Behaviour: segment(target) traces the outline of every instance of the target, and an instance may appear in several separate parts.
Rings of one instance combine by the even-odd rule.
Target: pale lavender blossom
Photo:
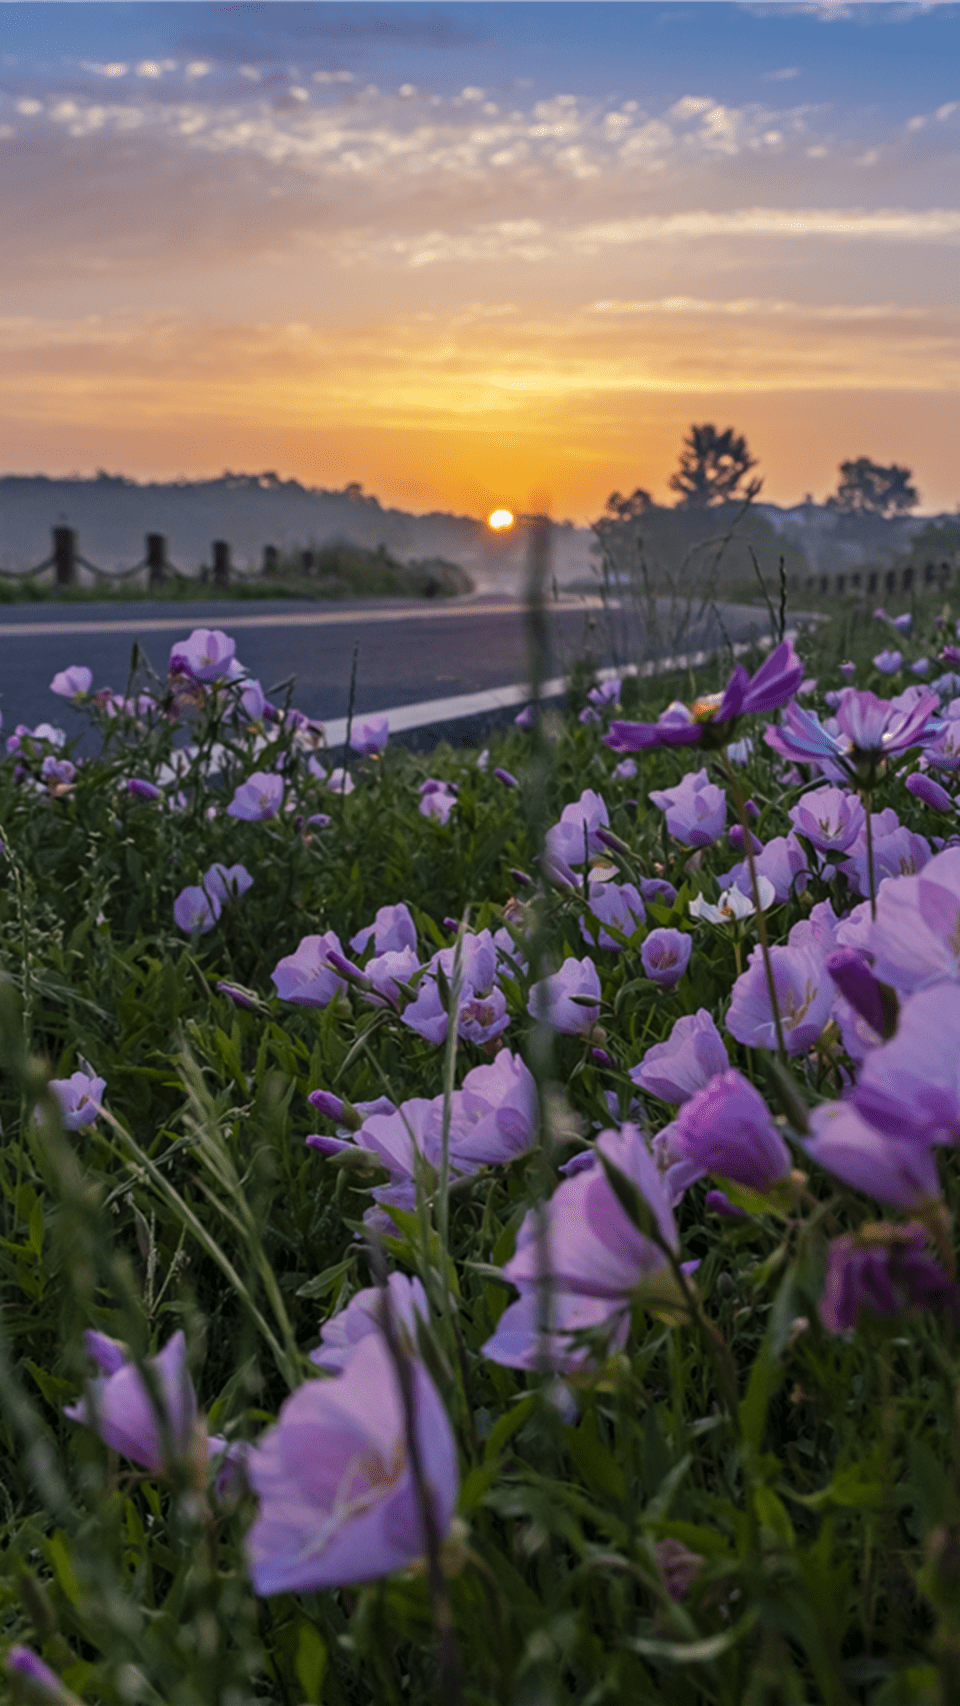
[[[612,775],[616,780],[632,780],[637,774],[637,766],[635,760],[628,758],[622,760],[613,768]]]
[[[549,829],[545,837],[546,850],[553,859],[571,867],[582,865],[587,857],[603,852],[603,844],[597,835],[600,828],[609,828],[609,817],[606,805],[601,796],[591,789],[585,789],[577,801],[567,805],[562,812],[560,822]]]
[[[8,1649],[3,1659],[3,1664],[9,1676],[18,1678],[29,1686],[31,1699],[46,1706],[82,1706],[77,1697],[67,1689],[55,1672],[32,1650],[16,1643]]]
[[[254,772],[241,784],[237,786],[232,800],[226,808],[227,815],[246,821],[264,821],[276,815],[280,808],[283,796],[283,778],[275,773]]]
[[[461,1090],[453,1095],[450,1141],[452,1158],[458,1170],[471,1171],[476,1166],[509,1162],[532,1147],[536,1139],[538,1110],[535,1080],[520,1056],[503,1047],[491,1064],[477,1066],[467,1073]]]
[[[50,684],[50,690],[60,696],[77,701],[84,699],[90,692],[93,677],[90,669],[85,666],[73,665],[62,671],[56,673]]]
[[[672,907],[677,898],[677,891],[674,885],[663,878],[655,877],[653,878],[639,878],[639,888],[641,897],[646,904],[659,904],[664,906],[668,909]]]
[[[841,947],[825,960],[827,971],[851,1007],[863,1018],[879,1038],[884,1034],[887,1022],[881,985],[860,954],[853,949]]]
[[[355,784],[350,772],[340,765],[328,773],[326,769],[316,757],[311,755],[306,762],[309,773],[329,791],[335,794],[348,795],[354,791]]]
[[[588,957],[578,960],[572,957],[565,960],[559,971],[531,986],[526,1010],[532,1017],[543,1020],[561,1034],[578,1035],[591,1031],[599,1016],[601,992],[599,975],[593,961]]]
[[[767,726],[764,737],[768,744],[783,757],[795,763],[816,763],[829,774],[856,776],[860,767],[900,754],[915,746],[925,746],[937,738],[941,725],[934,720],[939,702],[936,694],[913,686],[892,700],[879,700],[873,693],[848,687],[841,692],[835,733],[812,713],[793,703],[786,706],[781,726]]]
[[[54,793],[69,789],[76,777],[76,767],[70,760],[58,758],[49,753],[43,758],[41,766],[41,777]]]
[[[943,983],[908,996],[901,1004],[895,1033],[887,1043],[871,1052],[861,1068],[851,1100],[865,1120],[892,1138],[913,1140],[924,1145],[954,1144],[960,1141],[960,983]]]
[[[717,1074],[726,1070],[730,1064],[726,1049],[710,1013],[702,1008],[692,1015],[686,1015],[677,1020],[668,1039],[648,1049],[641,1063],[631,1069],[629,1075],[635,1085],[662,1100],[672,1104],[681,1104],[701,1089]]]
[[[903,636],[909,636],[912,630],[913,618],[911,613],[904,613],[896,617],[890,618],[891,624]]]
[[[804,890],[809,879],[809,873],[807,857],[796,835],[791,831],[787,836],[773,837],[754,858],[754,867],[758,878],[764,878],[770,883],[775,900],[782,904]],[[716,879],[723,891],[736,888],[752,900],[752,888],[748,861],[744,860]]]
[[[364,967],[361,976],[370,989],[365,998],[374,1006],[388,1004],[399,1010],[401,1002],[401,985],[407,986],[421,967],[415,948],[405,947],[398,950],[389,950],[370,959]]]
[[[949,848],[931,858],[921,873],[882,883],[877,894],[877,917],[869,932],[868,945],[875,958],[874,969],[878,979],[907,994],[941,980],[960,978],[960,848]]]
[[[727,819],[727,800],[724,790],[710,782],[705,768],[696,773],[687,772],[676,787],[663,790],[651,790],[649,800],[665,812],[667,832],[684,845],[694,847],[708,846],[724,833]]]
[[[718,1075],[682,1105],[677,1117],[676,1146],[702,1170],[763,1193],[789,1178],[791,1167],[789,1151],[773,1124],[769,1110],[761,1095],[738,1071],[732,1069]]]
[[[791,1056],[804,1052],[818,1039],[829,1017],[833,1001],[833,985],[820,958],[808,949],[774,945],[769,951],[785,1049]],[[751,952],[747,968],[735,981],[726,1022],[727,1028],[736,1039],[747,1046],[776,1050],[777,1038],[762,952],[759,945]]]
[[[92,1127],[100,1112],[102,1100],[106,1087],[106,1081],[99,1077],[93,1077],[82,1071],[76,1071],[68,1080],[51,1079],[47,1087],[59,1103],[61,1122],[65,1131],[84,1131]]]
[[[600,723],[602,719],[601,714],[604,709],[616,704],[619,700],[622,684],[620,678],[614,678],[591,689],[587,695],[588,703],[580,713],[578,720],[582,723]]]
[[[374,923],[364,927],[350,939],[350,947],[357,953],[361,953],[372,941],[376,955],[417,947],[417,936],[416,927],[406,903],[401,902],[394,905],[386,905],[378,909]]]
[[[803,835],[820,853],[843,852],[855,841],[865,822],[864,806],[858,796],[848,790],[830,786],[823,786],[806,793],[790,808],[789,815],[797,833]]]
[[[358,1345],[372,1333],[382,1332],[385,1314],[384,1291],[379,1285],[357,1292],[343,1309],[326,1321],[321,1329],[321,1343],[310,1355],[310,1361],[328,1373],[339,1374],[346,1368]],[[429,1323],[429,1309],[421,1280],[395,1272],[388,1276],[389,1299],[386,1305],[390,1311],[393,1326],[408,1355],[416,1354],[417,1322]]]
[[[377,756],[385,749],[389,738],[389,719],[385,716],[373,716],[353,725],[351,732],[350,745],[352,749],[368,756]]]
[[[931,666],[931,660],[927,657],[921,657],[913,662],[910,667],[913,674],[922,678],[928,674]]]
[[[446,824],[457,801],[455,793],[451,792],[448,784],[430,781],[421,785],[420,792],[419,808],[420,815],[436,818],[441,824]]]
[[[641,945],[641,960],[647,977],[662,988],[671,989],[677,984],[687,969],[692,949],[692,939],[689,934],[667,927],[659,927],[650,932]]]
[[[946,789],[921,772],[913,772],[906,778],[905,785],[908,790],[925,804],[941,812],[947,812],[953,809],[954,803]]]
[[[944,714],[946,720],[941,732],[936,739],[925,747],[924,758],[931,766],[951,774],[960,771],[960,702],[954,700],[947,708]]]
[[[497,950],[489,929],[476,933],[465,933],[461,947],[461,988],[458,1015],[458,1034],[466,1040],[484,1043],[502,1033],[509,1023],[505,997],[496,982]],[[415,1000],[406,1006],[401,1021],[433,1044],[443,1043],[447,1035],[448,1015],[437,976],[438,966],[452,990],[456,949],[451,947],[437,952],[428,963]]]
[[[896,674],[900,670],[903,660],[901,651],[885,649],[872,659],[874,666],[881,674],[890,675]]]
[[[956,1324],[960,1326],[960,1291],[954,1281],[925,1249],[926,1231],[920,1224],[897,1225],[887,1222],[832,1240],[829,1246],[825,1289],[819,1305],[820,1319],[829,1332],[842,1333],[855,1328],[865,1310],[879,1317],[890,1317],[915,1309],[949,1309]]]
[[[609,1300],[555,1290],[551,1297],[547,1331],[541,1330],[541,1307],[538,1286],[522,1287],[520,1297],[502,1312],[493,1335],[480,1347],[483,1355],[499,1365],[534,1372],[546,1368],[558,1374],[570,1374],[594,1367],[598,1361],[623,1349],[629,1335],[631,1314],[624,1306],[612,1307]]]
[[[809,1114],[812,1136],[804,1141],[807,1156],[844,1183],[892,1207],[910,1212],[940,1197],[940,1185],[932,1149],[920,1141],[888,1137],[866,1121],[850,1100],[822,1103]]]
[[[169,667],[171,675],[184,674],[201,683],[211,683],[232,677],[236,646],[235,641],[221,631],[199,628],[192,631],[187,640],[175,643],[170,652]]]
[[[65,1407],[64,1415],[93,1429],[110,1448],[157,1474],[166,1468],[162,1430],[146,1384],[136,1364],[130,1360],[123,1347],[100,1333],[88,1332],[84,1335],[86,1348],[103,1373],[87,1384],[86,1393],[76,1404]],[[154,1375],[174,1457],[182,1460],[190,1455],[197,1416],[197,1400],[188,1369],[186,1341],[182,1331],[175,1332],[159,1355],[145,1360]]]
[[[515,726],[525,730],[529,730],[533,728],[535,720],[534,706],[528,705],[521,710],[513,719]]]
[[[219,919],[221,908],[219,899],[207,893],[201,885],[187,885],[175,898],[173,908],[175,922],[178,928],[188,934],[202,934],[212,929]]]
[[[872,814],[874,885],[875,891],[885,878],[910,875],[924,868],[931,856],[930,846],[925,837],[899,824],[891,807],[882,813]],[[839,866],[855,893],[866,896],[870,893],[865,827],[850,848],[848,858]],[[889,828],[886,820],[891,818],[895,827]]]
[[[259,1595],[312,1591],[379,1578],[410,1565],[426,1553],[426,1535],[408,1454],[405,1409],[396,1368],[382,1333],[364,1336],[339,1378],[307,1381],[283,1403],[277,1420],[249,1454],[246,1473],[259,1502],[258,1516],[246,1537],[245,1550],[255,1592]],[[412,1390],[413,1424],[436,1529],[442,1539],[450,1525],[458,1493],[457,1449],[447,1414],[430,1377],[418,1359],[408,1363]]]
[[[207,894],[222,905],[240,897],[249,890],[253,883],[253,878],[244,866],[239,863],[227,867],[220,863],[215,863],[203,874],[202,885]]]
[[[612,926],[628,939],[634,935],[645,919],[645,909],[640,895],[634,885],[627,883],[620,885],[612,882],[590,881],[588,909],[581,919],[581,933],[587,942],[603,948],[618,950],[623,946],[602,925]]]
[[[271,975],[278,997],[295,1004],[316,1007],[325,1007],[345,986],[343,978],[331,968],[328,956],[331,949],[342,955],[341,943],[333,930],[320,935],[310,935],[302,938],[295,952],[279,961]]]

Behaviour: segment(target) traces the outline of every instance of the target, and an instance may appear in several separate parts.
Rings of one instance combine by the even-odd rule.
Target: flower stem
[[[866,818],[865,828],[866,834],[866,845],[868,888],[872,921],[876,921],[876,879],[873,856],[872,805],[872,795],[864,790],[861,795],[865,810]]]
[[[752,835],[743,792],[726,751],[722,750],[720,755],[722,765],[732,791],[739,818],[744,834],[744,847],[751,885],[751,894],[755,910],[758,937],[762,955],[777,1044],[777,1051],[782,1064],[787,1065],[787,1057],[765,922],[761,901],[752,844]]]

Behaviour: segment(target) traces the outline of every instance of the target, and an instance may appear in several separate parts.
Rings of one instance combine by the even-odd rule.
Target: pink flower
[[[329,931],[322,935],[312,935],[302,938],[295,952],[279,961],[271,975],[278,997],[295,1004],[316,1007],[325,1007],[345,986],[343,978],[331,969],[327,955],[331,949],[342,955],[341,943],[335,932]]]
[[[773,946],[769,951],[785,1046],[788,1054],[801,1054],[818,1039],[829,1017],[833,1001],[833,984],[820,958],[808,950],[786,946]],[[776,1049],[777,1039],[761,948],[759,944],[751,953],[746,970],[735,981],[726,1023],[729,1031],[737,1040],[751,1047]]]
[[[84,1337],[87,1350],[104,1373],[88,1383],[85,1396],[63,1411],[67,1417],[93,1429],[109,1447],[157,1474],[165,1468],[163,1441],[155,1409],[142,1376],[121,1345],[99,1333],[87,1332]],[[197,1401],[187,1366],[186,1341],[182,1331],[175,1332],[159,1355],[147,1360],[147,1365],[153,1370],[175,1457],[179,1459],[189,1456],[197,1415]]]
[[[710,1013],[702,1008],[692,1015],[686,1015],[677,1020],[667,1040],[648,1049],[641,1063],[631,1069],[629,1076],[638,1087],[671,1104],[681,1104],[701,1089],[717,1074],[726,1070],[730,1064],[726,1049]]]
[[[283,794],[283,778],[275,773],[255,772],[236,788],[233,798],[225,810],[231,817],[248,821],[263,821],[276,815],[280,808]]]
[[[170,652],[169,667],[171,675],[184,674],[199,682],[210,683],[231,677],[231,667],[236,648],[235,641],[221,631],[199,628],[192,631],[188,639],[174,644]]]
[[[246,1472],[259,1501],[259,1514],[246,1538],[245,1549],[255,1591],[262,1596],[286,1592],[307,1592],[375,1579],[407,1566],[426,1552],[426,1537],[409,1458],[406,1424],[397,1371],[382,1334],[374,1331],[361,1340],[338,1379],[309,1381],[284,1402],[276,1423],[250,1453]],[[446,1411],[428,1374],[418,1361],[410,1360],[415,1435],[437,1530],[443,1538],[452,1520],[459,1484],[455,1441]]]
[[[576,1035],[590,1031],[599,1016],[601,985],[596,967],[589,957],[579,960],[567,958],[558,972],[531,986],[526,1010],[532,1017],[545,1020],[553,1029],[563,1034]]]
[[[202,886],[192,885],[182,889],[175,899],[173,908],[175,924],[187,934],[202,934],[214,927],[220,915],[220,901],[216,896],[208,895]]]
[[[89,694],[92,684],[92,671],[85,666],[72,665],[63,671],[56,673],[50,684],[51,691],[61,696],[77,701],[81,700]]]
[[[48,1087],[60,1105],[61,1119],[64,1130],[81,1131],[89,1129],[94,1123],[101,1110],[102,1099],[106,1088],[106,1081],[99,1077],[92,1077],[81,1071],[77,1071],[68,1079],[62,1080],[54,1079],[49,1081]]]

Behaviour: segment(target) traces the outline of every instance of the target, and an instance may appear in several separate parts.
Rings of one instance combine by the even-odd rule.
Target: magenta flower
[[[555,1290],[550,1299],[549,1329],[541,1332],[539,1287],[523,1287],[519,1299],[508,1305],[499,1319],[494,1333],[481,1348],[484,1356],[502,1366],[535,1372],[545,1367],[558,1374],[570,1374],[593,1367],[602,1358],[623,1349],[629,1335],[631,1317],[626,1307],[612,1308],[609,1300]]]
[[[953,809],[954,803],[947,791],[930,777],[920,772],[914,772],[907,777],[905,784],[908,790],[924,803],[941,812],[947,812]]]
[[[3,1658],[4,1667],[10,1676],[22,1679],[31,1690],[30,1698],[54,1706],[80,1706],[80,1702],[74,1694],[68,1690],[53,1670],[32,1650],[22,1645],[12,1645]]]
[[[242,864],[237,864],[227,867],[220,863],[216,863],[207,870],[202,879],[202,886],[209,896],[222,904],[226,904],[244,894],[252,886],[253,878]]]
[[[577,1035],[591,1031],[599,1016],[601,989],[599,975],[592,959],[586,957],[579,961],[574,958],[567,958],[558,972],[532,985],[526,1011],[536,1019],[542,1019],[560,1034]]]
[[[887,1318],[914,1309],[949,1309],[956,1323],[960,1326],[960,1293],[955,1282],[924,1249],[926,1234],[921,1224],[882,1224],[834,1239],[830,1245],[825,1289],[819,1305],[820,1318],[829,1332],[840,1333],[855,1328],[864,1309]]]
[[[940,1184],[932,1151],[928,1145],[909,1138],[902,1140],[888,1137],[867,1122],[848,1099],[821,1104],[810,1113],[810,1124],[814,1135],[803,1143],[808,1157],[847,1185],[899,1210],[914,1211],[940,1197]]]
[[[875,958],[874,970],[879,979],[906,994],[941,980],[960,978],[960,848],[948,848],[931,858],[919,875],[909,875],[881,884],[877,896],[877,919],[869,933],[869,947]]]
[[[667,927],[660,927],[651,931],[641,945],[641,960],[647,977],[662,988],[669,989],[675,986],[686,971],[692,948],[692,938],[689,934]]]
[[[629,1076],[637,1086],[664,1101],[675,1105],[683,1103],[700,1090],[717,1074],[726,1071],[730,1064],[726,1049],[710,1013],[701,1007],[696,1014],[683,1016],[674,1023],[669,1039],[648,1049],[641,1063],[630,1070]]]
[[[845,851],[855,841],[865,822],[864,808],[858,796],[845,789],[829,786],[823,786],[806,793],[790,808],[789,815],[797,833],[802,835],[821,853]]]
[[[78,701],[83,699],[89,694],[92,684],[92,671],[85,666],[72,665],[63,671],[56,673],[50,684],[50,690],[63,697]]]
[[[881,674],[890,675],[896,674],[901,667],[903,659],[901,651],[885,649],[875,656],[872,661],[875,667]]]
[[[161,798],[161,790],[150,782],[140,778],[129,778],[125,785],[128,791],[137,797],[151,802]]]
[[[389,738],[389,719],[385,716],[373,716],[358,724],[354,724],[351,730],[350,746],[354,750],[369,756],[376,756],[385,749]]]
[[[340,1374],[346,1367],[359,1344],[372,1333],[383,1332],[384,1297],[382,1287],[374,1286],[355,1293],[344,1309],[328,1319],[321,1329],[321,1343],[310,1355],[310,1361],[328,1373]],[[394,1328],[402,1339],[408,1356],[416,1354],[418,1319],[429,1324],[429,1309],[421,1281],[394,1271],[388,1276],[389,1304]]]
[[[169,667],[171,675],[184,674],[199,682],[208,683],[231,678],[236,642],[221,631],[199,628],[192,631],[187,641],[176,642],[171,649]]]
[[[634,935],[645,919],[645,909],[638,890],[630,883],[619,885],[613,882],[591,881],[589,887],[589,906],[581,921],[581,935],[592,945],[619,951],[622,946],[601,925],[613,926],[629,939]]]
[[[250,1453],[246,1472],[259,1501],[259,1515],[246,1537],[245,1548],[255,1593],[307,1592],[379,1578],[411,1564],[426,1552],[426,1537],[409,1459],[405,1419],[397,1372],[382,1334],[370,1333],[358,1344],[342,1374],[334,1380],[310,1380],[283,1403],[277,1422]],[[457,1450],[447,1414],[428,1374],[419,1362],[411,1359],[414,1428],[437,1531],[442,1538],[449,1527],[458,1494]]]
[[[569,804],[562,810],[560,822],[548,830],[545,839],[547,852],[553,860],[571,867],[582,865],[587,857],[603,852],[603,843],[598,834],[598,830],[609,828],[609,817],[606,805],[601,796],[591,789],[585,789],[578,800]]]
[[[699,1168],[763,1193],[789,1177],[791,1166],[789,1151],[773,1124],[769,1110],[759,1092],[736,1070],[727,1070],[711,1080],[709,1084],[684,1103],[677,1116],[677,1145]]]
[[[192,885],[182,889],[175,899],[173,908],[175,924],[187,934],[202,934],[213,928],[219,917],[221,908],[218,898],[207,894],[202,886]]]
[[[771,711],[785,704],[803,680],[804,670],[790,641],[782,641],[751,679],[741,664],[736,666],[723,693],[697,702],[689,713],[682,705],[683,720],[668,721],[665,715],[656,725],[613,721],[603,742],[617,751],[635,751],[659,745],[726,744],[734,721],[741,715]]]
[[[792,703],[785,708],[783,723],[778,727],[768,726],[763,737],[774,750],[792,762],[830,764],[854,779],[863,771],[871,770],[878,761],[903,753],[914,746],[925,746],[935,739],[941,728],[934,720],[939,701],[936,693],[912,687],[890,701],[879,700],[873,693],[848,687],[841,693],[837,715],[837,733],[832,735],[814,714]]]
[[[861,1069],[852,1100],[862,1117],[889,1137],[913,1140],[924,1145],[953,1144],[960,1140],[960,984],[947,982],[911,995],[901,1004],[895,1035],[883,1046],[870,1052]]]
[[[279,961],[271,975],[278,998],[300,1005],[324,1008],[345,987],[344,981],[330,966],[328,956],[330,949],[342,954],[341,944],[335,932],[329,931],[322,935],[313,935],[302,938],[295,952]]]
[[[255,772],[237,787],[232,800],[226,809],[227,815],[247,821],[264,821],[276,815],[281,806],[283,794],[283,778],[275,773]]]
[[[833,985],[819,957],[807,949],[785,946],[772,946],[769,951],[785,1049],[791,1056],[804,1052],[818,1039],[829,1017],[833,1001]],[[751,951],[747,968],[735,981],[726,1023],[731,1034],[745,1046],[777,1049],[777,1036],[761,949],[759,945]]]
[[[68,1079],[62,1080],[54,1079],[49,1081],[48,1088],[55,1097],[60,1107],[61,1120],[64,1130],[79,1131],[87,1130],[93,1125],[101,1110],[102,1099],[106,1088],[106,1081],[99,1077],[92,1077],[81,1071],[77,1071]]]
[[[725,831],[727,815],[727,800],[724,790],[709,782],[705,767],[696,773],[687,772],[675,788],[650,791],[649,800],[665,812],[668,833],[686,846],[697,847],[710,845]]]
[[[84,1333],[85,1347],[103,1372],[87,1384],[86,1394],[75,1404],[64,1408],[65,1416],[91,1428],[109,1447],[157,1474],[166,1468],[162,1433],[148,1389],[135,1363],[131,1362],[122,1346],[99,1332]],[[183,1331],[177,1331],[158,1355],[147,1360],[156,1382],[174,1456],[182,1460],[190,1455],[197,1416],[197,1401],[187,1365],[186,1342]]]

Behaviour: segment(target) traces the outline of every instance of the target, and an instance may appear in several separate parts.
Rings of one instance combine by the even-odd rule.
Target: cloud
[[[770,71],[762,74],[762,80],[769,82],[781,82],[794,79],[800,74],[799,68],[795,67],[788,67]]]

